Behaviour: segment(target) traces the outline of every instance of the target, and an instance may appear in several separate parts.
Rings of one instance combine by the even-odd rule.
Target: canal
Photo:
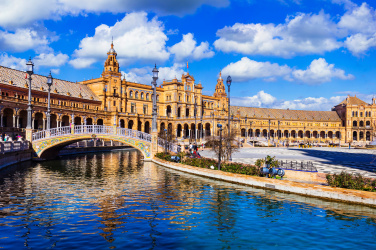
[[[340,203],[242,186],[203,178],[171,170],[154,164],[141,161],[141,154],[135,150],[121,150],[109,152],[63,157],[57,160],[42,162],[29,162],[9,167],[0,171],[0,248],[7,249],[214,249],[371,249],[376,249],[376,209],[364,206]]]

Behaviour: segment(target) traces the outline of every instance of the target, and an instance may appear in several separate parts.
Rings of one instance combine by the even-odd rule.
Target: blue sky
[[[224,77],[232,75],[231,100],[233,105],[314,110],[328,110],[343,100],[348,94],[355,95],[368,102],[376,92],[376,68],[375,64],[376,30],[375,1],[325,0],[167,0],[163,1],[141,0],[1,0],[0,5],[0,65],[24,70],[26,61],[31,56],[36,66],[35,73],[46,75],[51,70],[54,77],[66,80],[77,81],[99,77],[112,39],[119,58],[122,73],[127,80],[150,85],[152,68],[155,62],[160,69],[160,82],[164,79],[181,78],[189,61],[189,71],[204,87],[204,93],[209,95],[213,93],[218,75],[221,70]]]

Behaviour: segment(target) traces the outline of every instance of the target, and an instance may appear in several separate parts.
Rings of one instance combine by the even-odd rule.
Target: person
[[[202,148],[204,151],[205,147],[205,144],[203,142],[202,144]]]
[[[351,143],[349,141],[349,150],[351,147]]]
[[[8,139],[8,135],[6,133],[4,136],[4,141],[5,143]]]
[[[192,147],[193,147],[191,143],[189,145],[189,152],[192,154],[193,153],[192,150],[193,152]]]
[[[177,147],[177,152],[180,153],[181,152],[181,148],[180,143]]]

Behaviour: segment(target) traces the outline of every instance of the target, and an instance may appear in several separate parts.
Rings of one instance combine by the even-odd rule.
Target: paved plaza
[[[257,147],[255,148],[242,148],[233,155],[233,161],[238,162],[252,164],[258,159],[266,157],[266,155],[274,156],[279,160],[283,160],[303,162],[311,161],[320,173],[340,173],[342,170],[350,173],[359,173],[367,177],[376,178],[376,150],[339,148],[331,148],[321,147],[304,149],[302,148],[265,148]],[[200,151],[200,155],[207,157],[214,157],[214,154],[210,150]]]

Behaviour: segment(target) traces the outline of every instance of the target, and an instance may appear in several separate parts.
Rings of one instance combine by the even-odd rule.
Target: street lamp
[[[195,95],[194,96],[194,102],[195,100],[194,106],[194,110],[195,126],[195,132],[194,130],[195,136],[195,144],[197,147],[197,105]]]
[[[28,62],[26,63],[27,69],[27,73],[29,76],[29,83],[28,100],[27,117],[27,129],[32,129],[32,112],[31,95],[31,76],[33,73],[33,69],[34,65],[30,58]]]
[[[269,127],[268,140],[270,140],[270,126],[271,122],[269,118]]]
[[[252,131],[252,127],[253,121],[250,121],[250,134],[252,135],[253,148],[254,146],[254,132],[251,132]]]
[[[228,136],[230,137],[231,130],[230,129],[230,88],[232,81],[231,76],[228,76],[227,79],[228,93]],[[230,161],[232,160],[231,157],[231,152],[229,143],[230,143],[232,142],[228,142],[228,146],[227,144],[229,151],[230,155],[229,159]]]
[[[221,170],[221,159],[222,143],[222,126],[221,124],[217,124],[217,126],[220,132],[219,147],[219,151],[218,166],[218,170]]]
[[[204,136],[203,121],[203,111],[202,109],[201,112],[201,141],[203,141]],[[204,107],[202,106],[201,106],[201,109]]]
[[[152,71],[153,75],[153,79],[152,83],[153,87],[153,101],[152,118],[152,132],[158,132],[157,129],[157,108],[156,99],[157,101],[156,88],[157,82],[156,82],[158,78],[158,72],[159,72],[155,64],[155,69],[154,67]]]
[[[165,151],[167,154],[167,129],[164,129],[165,133]]]
[[[245,133],[245,142],[247,142],[247,128],[244,129],[246,130]],[[247,115],[245,118],[245,127],[246,127],[247,121]]]
[[[47,77],[48,93],[48,101],[47,118],[47,130],[50,130],[50,118],[51,114],[50,105],[50,95],[51,87],[53,83],[53,78],[51,74],[51,71],[48,77]]]

